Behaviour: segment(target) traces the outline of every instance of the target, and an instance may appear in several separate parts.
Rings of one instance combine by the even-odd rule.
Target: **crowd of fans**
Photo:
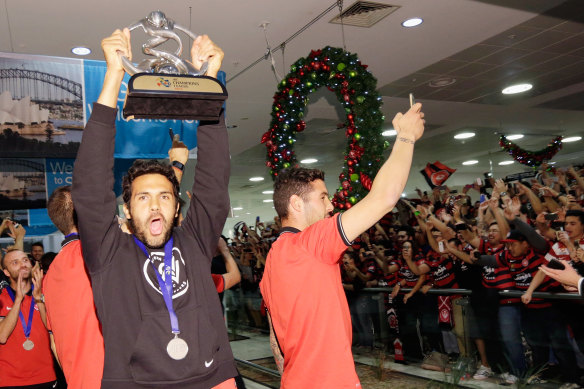
[[[396,362],[422,362],[422,368],[444,371],[458,357],[477,357],[474,379],[495,377],[508,384],[523,380],[533,385],[557,374],[566,387],[577,387],[581,374],[577,361],[584,347],[584,325],[580,318],[583,306],[580,301],[535,297],[534,292],[579,292],[548,277],[538,268],[542,265],[570,267],[584,275],[584,216],[583,205],[584,185],[583,172],[573,168],[555,169],[543,164],[536,178],[517,181],[488,178],[485,182],[466,185],[459,193],[447,187],[436,187],[429,193],[418,191],[418,198],[403,199],[393,213],[389,214],[353,244],[340,260],[340,269],[351,312],[356,350],[368,350],[385,340],[385,347],[394,352]],[[277,217],[272,224],[257,223],[253,229],[242,223],[238,224],[229,247],[239,266],[242,276],[241,290],[248,323],[255,327],[268,328],[263,313],[258,285],[263,273],[266,255],[279,230]],[[363,288],[385,287],[383,310],[378,309],[377,294],[363,292]],[[391,337],[380,339],[380,320],[386,321]],[[508,290],[521,293],[499,293]]]
[[[540,265],[569,267],[584,275],[584,183],[583,172],[572,168],[554,169],[544,165],[535,179],[511,182],[501,179],[487,179],[483,185],[476,182],[465,186],[460,193],[447,187],[437,187],[429,193],[418,191],[418,198],[403,199],[394,212],[389,214],[355,242],[340,259],[339,266],[351,313],[356,350],[370,350],[381,345],[395,353],[395,362],[410,363],[422,362],[422,368],[444,371],[458,357],[477,358],[475,380],[497,376],[508,384],[523,379],[530,383],[538,383],[554,374],[559,374],[566,387],[577,387],[581,374],[577,361],[584,349],[584,323],[580,318],[584,308],[581,301],[543,298],[533,292],[583,292],[562,285],[547,276],[539,269]],[[257,222],[252,229],[242,222],[236,225],[233,237],[227,247],[237,263],[241,274],[241,284],[228,292],[227,306],[241,314],[233,320],[264,330],[268,328],[259,287],[269,250],[281,227],[277,216],[272,223]],[[46,271],[51,260],[42,260],[42,246],[35,244],[29,257]],[[21,243],[25,229],[18,230],[9,219],[1,225]],[[389,337],[380,338],[382,320],[387,323]],[[385,293],[366,293],[363,288],[387,288]],[[505,290],[520,291],[520,294],[499,293]],[[383,302],[379,305],[378,296],[383,296]],[[473,202],[471,196],[481,200]]]

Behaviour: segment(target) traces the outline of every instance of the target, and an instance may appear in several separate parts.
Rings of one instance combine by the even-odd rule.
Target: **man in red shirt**
[[[294,168],[280,172],[274,186],[274,205],[282,223],[282,231],[268,254],[264,275],[260,287],[269,315],[272,332],[272,346],[279,368],[282,372],[281,389],[306,388],[360,388],[351,352],[351,326],[350,315],[342,285],[338,263],[343,253],[355,238],[372,226],[393,208],[400,198],[409,174],[415,142],[423,135],[424,122],[420,104],[415,104],[405,115],[398,113],[392,122],[398,133],[392,153],[378,172],[369,194],[358,203],[344,213],[329,217],[333,209],[324,180],[324,173],[314,169]]]
[[[33,387],[38,389],[53,388],[56,378],[49,343],[49,337],[46,327],[46,314],[41,292],[42,272],[38,266],[33,269],[30,259],[23,251],[16,249],[6,253],[0,264],[4,273],[9,279],[10,285],[0,292],[0,387]]]
[[[49,327],[54,338],[55,353],[63,370],[69,389],[100,389],[104,363],[104,346],[100,325],[96,314],[90,280],[84,265],[70,186],[63,186],[55,190],[50,196],[47,208],[49,216],[54,224],[65,236],[61,250],[52,263],[43,283],[43,291],[46,303]]]

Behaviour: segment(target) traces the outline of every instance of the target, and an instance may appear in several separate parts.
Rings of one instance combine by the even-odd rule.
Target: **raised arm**
[[[230,159],[227,133],[224,116],[222,113],[217,121],[201,121],[197,131],[197,162],[191,200],[189,209],[181,227],[198,240],[209,262],[216,249],[217,240],[224,225],[229,209],[229,201],[228,186],[230,170]],[[224,56],[224,52],[205,35],[198,37],[193,43],[193,47],[191,51],[194,65],[199,67],[203,62],[208,61],[207,76],[216,77]]]
[[[105,241],[106,234],[114,219],[116,202],[113,190],[114,180],[113,168],[114,160],[116,103],[124,73],[119,53],[131,58],[129,32],[126,28],[124,31],[117,30],[109,37],[102,40],[102,47],[107,65],[107,69],[101,93],[93,109],[92,114],[85,128],[75,164],[73,179],[72,194],[79,223],[79,229],[82,242],[84,258],[90,272],[96,271],[104,264],[100,262],[106,260],[107,256],[102,254],[101,249],[107,250],[113,243]]]
[[[415,142],[422,136],[424,129],[424,115],[421,111],[422,105],[417,103],[404,114],[398,112],[393,120],[393,126],[398,132],[394,146],[391,154],[378,172],[373,182],[370,192],[357,204],[342,215],[342,226],[348,240],[352,241],[373,225],[387,213],[392,210],[395,205],[400,199],[407,181],[411,166]]]

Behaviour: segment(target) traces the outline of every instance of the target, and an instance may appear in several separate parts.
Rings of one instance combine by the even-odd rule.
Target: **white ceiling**
[[[262,203],[263,199],[271,197],[260,193],[273,185],[265,162],[265,147],[259,144],[260,137],[269,128],[272,97],[276,89],[277,81],[268,61],[263,61],[232,80],[228,80],[266,53],[266,37],[274,49],[334,3],[332,0],[258,0],[238,1],[230,0],[170,1],[134,0],[70,1],[4,0],[0,7],[0,51],[71,57],[70,48],[82,44],[93,49],[90,59],[101,59],[100,40],[116,29],[129,25],[157,9],[197,34],[206,33],[224,49],[225,57],[222,69],[227,73],[229,95],[227,113],[230,136],[232,171],[230,190],[233,207],[244,207],[228,220],[229,227],[241,219],[252,224],[257,214],[265,221],[275,215],[270,203]],[[356,54],[378,80],[378,89],[522,23],[559,4],[562,0],[536,0],[526,1],[470,0],[379,0],[401,8],[370,28],[344,26],[346,49]],[[534,135],[517,142],[520,146],[535,150],[545,147],[554,135],[582,135],[583,111],[534,108],[537,104],[584,90],[584,84],[580,83],[529,99],[519,97],[504,105],[494,105],[421,99],[430,129],[417,145],[412,172],[406,191],[410,195],[416,187],[428,188],[418,171],[428,162],[438,160],[459,171],[448,180],[449,185],[462,185],[489,171],[491,159],[497,176],[529,169],[516,164],[504,168],[496,163],[509,157],[500,151],[495,130],[508,134],[519,131]],[[344,130],[336,130],[336,124],[345,120],[337,114],[339,105],[332,93],[320,91],[311,96],[306,118],[307,128],[299,137],[295,147],[298,158],[315,157],[322,161],[314,166],[325,170],[330,193],[337,187],[345,145]],[[284,51],[273,53],[279,77],[284,77],[293,62],[324,46],[343,47],[341,25],[328,23],[339,11],[335,8],[287,44]],[[408,109],[407,99],[383,96],[383,110],[388,128],[395,113]],[[560,164],[582,163],[581,143],[566,144],[555,159]],[[474,128],[478,136],[464,142],[451,138],[463,128]],[[413,16],[424,18],[424,24],[407,30],[400,23]],[[133,33],[134,53],[140,52],[136,42],[143,38],[137,30]],[[461,162],[471,158],[480,160],[478,165],[462,167]],[[261,184],[249,182],[247,178],[258,175],[265,177]],[[258,25],[268,21],[266,32]],[[345,9],[354,1],[345,1]]]

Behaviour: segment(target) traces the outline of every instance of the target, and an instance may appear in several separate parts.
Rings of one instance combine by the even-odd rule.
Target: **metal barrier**
[[[584,303],[584,298],[577,293],[563,293],[541,292],[533,292],[533,298],[540,298],[558,300],[582,300]],[[464,289],[434,289],[428,289],[427,294],[446,295],[472,295],[472,290]],[[525,291],[514,290],[502,290],[498,292],[501,297],[521,297]],[[383,287],[378,288],[364,288],[359,291],[371,293],[391,293],[394,288]],[[400,288],[400,294],[410,292],[413,288]]]

